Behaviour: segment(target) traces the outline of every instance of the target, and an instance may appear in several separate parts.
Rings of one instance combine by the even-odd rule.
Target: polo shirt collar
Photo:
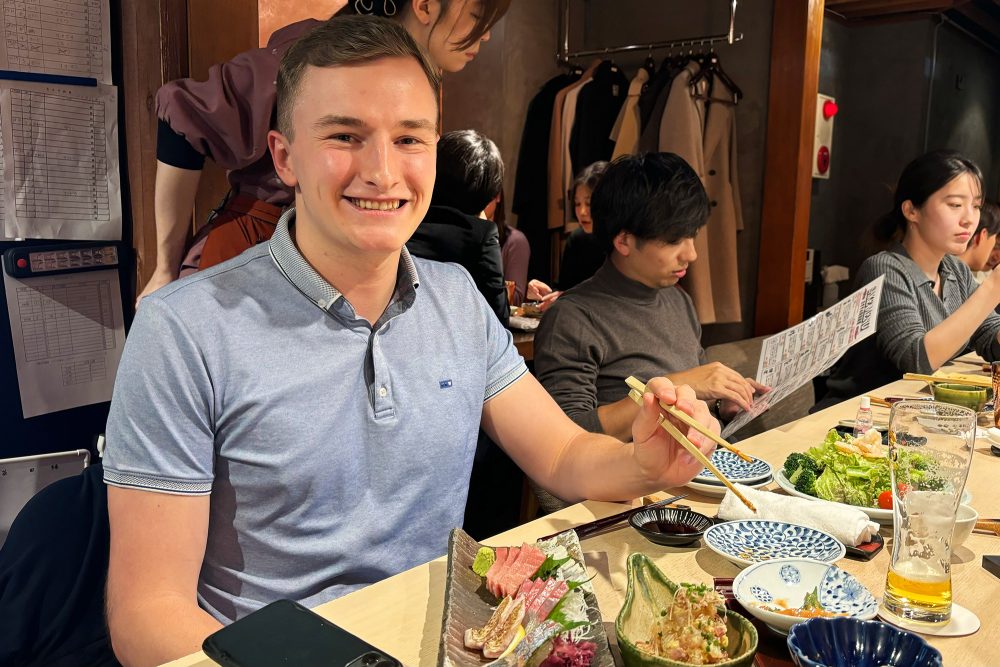
[[[929,285],[933,286],[933,280],[929,279],[915,262],[911,258],[902,244],[897,240],[890,249],[891,252],[901,255],[910,261],[904,263],[905,269],[916,285],[921,286]],[[953,268],[948,261],[948,256],[944,257],[939,265],[939,275],[943,281],[953,282],[958,281]]]
[[[295,207],[289,207],[282,215],[269,242],[270,255],[284,276],[301,292],[323,310],[330,311],[343,299],[343,294],[323,278],[305,259],[295,244],[290,231],[295,219]],[[404,246],[401,251],[397,274],[396,295],[393,302],[399,297],[406,307],[411,304],[419,283],[419,278],[412,257]]]

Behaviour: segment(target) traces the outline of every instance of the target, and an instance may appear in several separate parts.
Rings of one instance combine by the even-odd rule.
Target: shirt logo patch
[[[439,380],[439,388],[444,389],[451,388],[453,385],[453,381],[450,379]]]

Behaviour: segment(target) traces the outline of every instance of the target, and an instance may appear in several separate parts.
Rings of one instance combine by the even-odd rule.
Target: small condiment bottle
[[[854,437],[861,437],[873,427],[873,419],[869,396],[862,396],[859,408],[856,415],[854,424],[853,433]]]

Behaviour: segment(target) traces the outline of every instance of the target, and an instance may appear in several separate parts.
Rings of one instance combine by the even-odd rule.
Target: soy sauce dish
[[[629,523],[634,528],[644,537],[654,543],[667,546],[681,546],[690,544],[698,540],[713,523],[709,517],[693,511],[666,507],[639,510],[630,516]]]

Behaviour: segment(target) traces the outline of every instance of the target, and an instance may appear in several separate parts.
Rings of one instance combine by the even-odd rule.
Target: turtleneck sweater
[[[652,377],[688,369],[707,363],[700,342],[701,328],[690,297],[680,287],[652,288],[623,276],[609,258],[593,277],[562,295],[543,316],[534,341],[534,365],[537,378],[572,420],[588,431],[603,432],[596,412],[599,406],[615,402],[627,396],[626,378],[632,374],[645,381]]]

